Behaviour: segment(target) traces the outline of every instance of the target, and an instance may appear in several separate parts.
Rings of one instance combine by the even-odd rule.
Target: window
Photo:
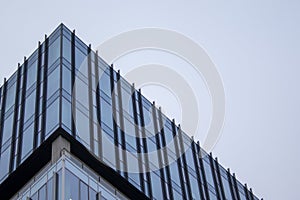
[[[46,184],[41,187],[43,188],[40,188],[38,192],[39,200],[45,200],[46,198]]]
[[[27,81],[26,90],[27,90],[36,82],[37,76],[37,61],[35,61],[32,65],[28,66],[27,73]]]
[[[153,172],[151,172],[151,182],[153,194],[154,198],[159,199],[164,199],[163,197],[161,185],[161,181],[160,177]]]
[[[59,67],[55,67],[57,68],[52,72],[50,73],[52,74],[48,75],[47,92],[47,98],[49,99],[55,92],[56,91],[59,89],[60,83],[60,72]]]
[[[206,179],[208,183],[212,186],[214,186],[214,184],[212,172],[210,164],[208,162],[210,161],[205,159],[207,158],[204,158],[203,161],[205,173]]]
[[[89,122],[89,118],[80,111],[81,110],[76,109],[76,125],[77,133],[81,140],[84,142],[85,146],[89,147],[90,143],[90,139]]]
[[[1,154],[0,161],[0,180],[1,180],[7,175],[9,170],[10,156],[10,147],[8,148]]]
[[[231,200],[232,198],[230,188],[230,186],[227,178],[226,178],[222,175],[221,174],[222,182],[225,194],[227,200]]]
[[[69,40],[65,37],[63,37],[63,56],[70,64],[71,62],[71,44],[70,40]]]
[[[51,178],[47,183],[47,200],[51,200],[54,199],[53,196],[53,178]]]
[[[13,118],[13,114],[9,114],[11,115],[4,121],[3,129],[2,142],[2,146],[10,137],[11,139],[12,134]]]
[[[49,46],[48,59],[48,66],[50,69],[50,67],[60,56],[60,37],[59,37]]]
[[[16,85],[16,83],[12,83],[14,84],[9,88],[8,89],[6,95],[6,101],[5,112],[6,112],[14,105],[15,101]]]
[[[72,94],[71,87],[72,89],[71,84],[72,84],[71,81],[71,71],[65,66],[63,66],[62,71],[62,86],[65,91],[68,92],[69,96],[70,95]]]
[[[84,183],[80,181],[80,200],[88,200],[89,195],[88,190],[88,186]]]
[[[57,100],[51,104],[47,109],[46,114],[46,122],[47,120],[46,127],[46,135],[48,136],[49,133],[58,125],[59,121],[59,101]]]
[[[33,123],[32,125],[23,132],[22,150],[22,154],[21,158],[22,161],[27,157],[28,153],[32,150],[33,146],[34,127]]]
[[[103,70],[102,73],[99,74],[99,82],[101,91],[103,91],[108,97],[112,97],[111,96],[110,76],[106,73]]]
[[[71,130],[72,124],[72,118],[71,103],[67,100],[64,98],[62,98],[62,124],[63,124]]]
[[[89,200],[97,200],[96,197],[97,194],[95,190],[93,190],[90,186],[89,188]]]
[[[87,77],[87,55],[80,50],[76,47],[75,50],[75,68],[80,71],[83,75]]]
[[[101,99],[100,101],[101,105],[101,114],[102,122],[104,122],[108,127],[112,128],[113,126],[112,111],[112,109],[111,105],[102,98]]]
[[[79,200],[79,179],[73,174],[68,170],[66,170],[65,177],[65,198],[63,199],[66,199]]]
[[[30,96],[26,98],[25,103],[25,107],[24,122],[25,122],[34,114],[35,110],[35,103],[36,93],[35,91],[33,92],[29,95]]]
[[[200,193],[198,185],[199,185],[197,179],[189,173],[190,181],[191,188],[192,192],[192,195],[194,199],[200,199]]]

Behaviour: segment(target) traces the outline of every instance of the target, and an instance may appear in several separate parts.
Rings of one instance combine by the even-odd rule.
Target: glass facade
[[[62,24],[43,42],[39,44],[38,48],[29,58],[25,58],[24,62],[10,78],[6,80],[0,90],[0,183],[19,167],[25,160],[59,128],[62,128],[83,145],[95,157],[116,171],[126,180],[151,199],[236,199],[240,200],[256,199],[252,192],[248,190],[246,186],[241,184],[210,155],[205,152],[172,121],[165,116],[155,104],[150,102],[117,72],[100,58],[96,52],[92,51],[90,46],[85,45],[77,36]],[[76,177],[72,171],[65,170],[66,181],[71,181],[74,187],[65,186],[65,199],[96,199],[95,194],[100,191],[92,187],[80,177]],[[32,194],[31,199],[45,199],[49,194],[48,190],[53,190],[53,184],[46,182]]]
[[[82,162],[65,151],[63,156],[55,163],[48,165],[22,188],[19,192],[12,197],[13,200],[51,200],[55,199],[76,200],[108,200],[112,199],[116,200],[124,200],[129,199],[108,182],[100,177],[83,163]]]

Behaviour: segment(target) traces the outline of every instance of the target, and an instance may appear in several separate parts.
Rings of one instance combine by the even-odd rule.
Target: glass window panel
[[[212,172],[209,162],[208,164],[207,161],[204,159],[203,161],[205,173],[206,179],[208,183],[212,186],[214,186],[214,184]]]
[[[24,122],[25,122],[34,114],[35,110],[35,103],[36,93],[35,91],[33,92],[29,95],[30,96],[26,98],[25,103],[25,107]]]
[[[101,91],[103,91],[107,96],[111,97],[110,78],[110,76],[106,73],[102,71],[102,74],[99,75],[99,82]]]
[[[10,156],[10,150],[11,148],[10,147],[4,151],[1,155],[0,160],[0,180],[4,179],[2,178],[6,176],[9,170]]]
[[[87,58],[86,54],[85,54],[76,47],[75,50],[75,65],[76,69],[80,71],[81,73],[87,77]]]
[[[47,109],[46,114],[46,122],[47,120],[46,127],[46,135],[48,135],[51,130],[57,125],[58,125],[59,121],[59,102],[57,99],[55,102],[50,105]]]
[[[187,149],[185,154],[186,158],[187,164],[190,168],[194,169],[195,167],[194,168],[195,164],[194,163],[193,152],[190,146],[189,149]]]
[[[48,59],[48,67],[50,67],[60,56],[60,37],[59,37],[49,46]]]
[[[72,118],[71,113],[72,115],[71,107],[71,103],[64,98],[62,100],[62,123],[66,126],[71,130],[72,122]]]
[[[32,65],[28,66],[27,75],[27,81],[26,90],[30,88],[36,81],[37,77],[37,61],[35,61]]]
[[[174,199],[183,199],[183,197],[181,193],[179,193],[175,190],[173,190],[173,195]]]
[[[140,182],[139,173],[128,173],[129,179],[129,180],[136,188],[140,190],[141,189]],[[134,163],[137,165],[137,162]]]
[[[88,186],[84,183],[80,181],[80,200],[88,200],[89,195],[88,190]]]
[[[55,185],[55,188],[59,188],[58,189],[57,193],[56,190],[54,195],[58,195],[56,196],[60,198],[57,198],[60,200],[62,195],[62,170],[60,169],[57,173],[57,179],[54,185]]]
[[[124,130],[127,135],[125,136],[128,136],[128,142],[129,140],[128,144],[129,143],[133,146],[135,146],[135,125],[132,123],[134,123],[132,118],[132,121],[128,121],[130,120],[126,118],[124,120],[124,126],[125,130]]]
[[[102,144],[103,156],[107,162],[106,163],[110,166],[114,168],[115,166],[115,146],[113,142],[114,141],[109,140],[110,137],[109,137],[108,133],[105,132],[105,130],[103,130],[102,138],[103,143]]]
[[[3,129],[2,144],[3,145],[10,137],[11,139],[12,134],[13,118],[13,114],[11,114],[4,122]]]
[[[68,170],[66,170],[65,177],[65,199],[79,200],[79,179],[73,174]]]
[[[173,182],[174,182],[179,186],[181,186],[179,173],[178,171],[178,167],[177,162],[172,162],[169,166],[170,168],[171,178]]]
[[[151,184],[154,198],[159,199],[163,199],[163,197],[161,185],[161,180],[159,176],[158,176],[153,172],[151,172]]]
[[[46,200],[46,185],[47,184],[43,185],[41,189],[40,188],[38,192],[39,198],[39,200]]]
[[[14,83],[7,91],[6,95],[6,99],[5,112],[6,112],[14,105],[15,101],[16,85],[16,83]]]
[[[133,109],[132,105],[133,107],[132,97],[130,93],[122,87],[121,92],[122,90],[122,94],[123,110],[125,111],[131,116],[129,117],[133,117]],[[123,79],[122,86],[123,86],[124,81]]]
[[[22,160],[27,157],[28,153],[32,150],[33,146],[34,127],[33,123],[32,125],[23,132],[22,153],[22,157],[21,155]]]
[[[59,89],[60,83],[60,71],[58,66],[48,77],[47,90],[47,99],[49,99],[55,92],[56,91]]]
[[[246,200],[245,191],[244,186],[238,181],[237,180],[238,184],[238,188],[239,194],[241,200]]]
[[[192,195],[194,199],[200,199],[200,193],[198,185],[199,185],[197,179],[193,176],[190,174],[189,175],[190,179],[190,183],[192,192]]]
[[[51,178],[47,183],[47,200],[51,200],[54,199],[53,196],[53,178]]]
[[[240,192],[239,193],[240,199],[243,200],[247,200],[245,194]]]
[[[101,114],[102,122],[104,122],[107,126],[112,128],[113,126],[112,112],[112,108],[110,104],[105,101],[105,100],[101,98],[100,103],[101,101]]]
[[[89,95],[88,91],[89,89],[87,84],[80,79],[78,78],[77,77],[75,86],[76,96],[76,101],[78,102],[87,109],[89,108]]]
[[[164,133],[165,136],[166,144],[173,143],[173,135],[172,130],[165,126],[164,131],[165,135]],[[175,149],[171,150],[174,152],[175,152]]]
[[[225,194],[227,200],[232,200],[231,192],[230,190],[230,186],[228,181],[227,178],[226,178],[222,176],[221,175],[222,181],[222,182]]]
[[[71,87],[72,89],[71,84],[71,72],[67,67],[63,66],[62,73],[63,78],[62,79],[62,85],[63,89],[69,93],[70,95],[72,94]]]
[[[71,63],[71,44],[70,40],[69,40],[65,37],[63,37],[63,57],[68,61]]]
[[[209,194],[210,200],[218,200],[216,196],[213,192],[209,190]]]
[[[97,194],[96,191],[95,191],[91,188],[89,186],[89,200],[97,200],[96,197]]]
[[[77,133],[81,140],[87,145],[88,148],[90,144],[90,137],[89,124],[89,120],[87,116],[83,114],[80,110],[76,109],[76,125]]]

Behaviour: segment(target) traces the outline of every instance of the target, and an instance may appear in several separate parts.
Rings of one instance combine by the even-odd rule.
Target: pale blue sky
[[[238,179],[252,187],[257,196],[273,200],[298,198],[300,159],[299,137],[300,129],[300,96],[299,91],[300,81],[299,77],[300,71],[300,2],[295,0],[281,1],[272,0],[264,1],[257,0],[251,1],[155,1],[78,1],[19,1],[14,0],[0,2],[0,79],[10,76],[16,69],[18,62],[22,62],[24,56],[29,56],[37,46],[38,40],[43,40],[45,33],[50,34],[62,21],[71,29],[76,29],[78,34],[86,43],[90,43],[95,47],[110,37],[122,32],[145,27],[157,27],[177,31],[191,38],[206,50],[208,54],[215,63],[224,83],[226,99],[226,118],[222,135],[213,152],[214,156],[218,156],[223,166],[228,167],[237,174]],[[164,105],[164,97],[158,93],[151,95],[151,90],[146,94],[156,97]]]

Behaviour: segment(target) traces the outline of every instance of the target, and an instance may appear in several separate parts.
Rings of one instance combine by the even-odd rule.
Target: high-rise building
[[[24,58],[24,62],[10,78],[4,81],[0,91],[0,199],[30,199],[34,200],[55,199],[73,200],[132,199],[200,199],[213,200],[217,199],[240,200],[257,200],[252,191],[238,181],[235,176],[221,166],[218,161],[201,149],[199,145],[186,135],[174,121],[167,118],[155,104],[148,101],[134,86],[126,81],[110,66],[101,59],[96,52],[92,51],[90,46],[85,45],[73,32],[62,24],[42,43],[38,43],[38,49],[28,58]]]

